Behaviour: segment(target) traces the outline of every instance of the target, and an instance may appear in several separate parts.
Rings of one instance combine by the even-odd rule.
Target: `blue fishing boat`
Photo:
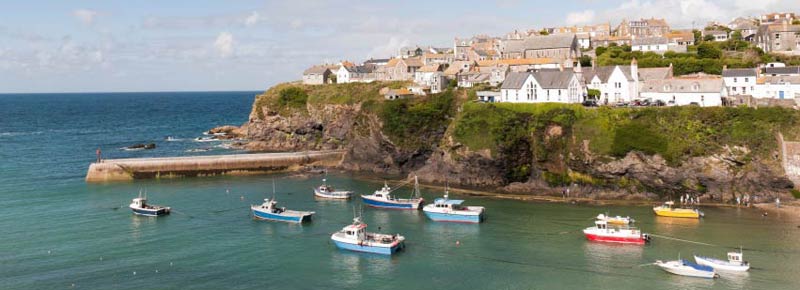
[[[171,209],[170,207],[161,206],[157,205],[153,205],[147,204],[146,193],[143,198],[140,191],[139,197],[133,199],[129,206],[132,210],[134,214],[138,215],[147,216],[157,216],[166,215],[170,213]]]
[[[312,216],[316,212],[308,211],[302,211],[288,210],[284,207],[278,207],[277,202],[273,199],[264,199],[264,203],[260,205],[252,205],[251,209],[254,217],[260,219],[278,221],[297,223],[301,223],[306,221],[310,221]]]
[[[356,217],[351,225],[346,226],[341,230],[332,234],[331,239],[339,249],[361,252],[372,253],[386,255],[391,255],[404,248],[404,237],[398,234],[392,235],[387,234],[371,233],[366,231],[367,225],[361,221],[361,217]]]
[[[394,191],[385,183],[383,187],[379,190],[376,190],[372,195],[361,195],[363,202],[369,206],[380,208],[414,210],[418,210],[424,201],[420,196],[417,177],[415,175],[414,180],[414,187],[411,198],[406,199],[394,197],[392,193]]]
[[[481,206],[462,206],[463,200],[455,200],[449,199],[447,188],[446,187],[444,197],[435,199],[434,203],[423,206],[423,211],[432,221],[451,222],[474,223],[479,223],[483,221],[484,217],[485,208]]]

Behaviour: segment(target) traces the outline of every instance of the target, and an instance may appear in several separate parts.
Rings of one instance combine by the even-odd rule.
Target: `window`
[[[748,82],[748,78],[744,78],[744,81],[747,82]]]
[[[698,91],[699,89],[699,84],[696,84],[696,83],[692,85],[692,90],[694,91]]]
[[[664,91],[671,91],[671,86],[668,84],[664,86]]]
[[[737,81],[737,78],[733,78],[734,83],[738,82]]]

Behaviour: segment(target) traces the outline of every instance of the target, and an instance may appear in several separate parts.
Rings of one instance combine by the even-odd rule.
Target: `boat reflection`
[[[654,232],[662,233],[671,232],[675,230],[682,230],[688,228],[696,228],[701,223],[700,219],[686,218],[682,218],[666,217],[656,216],[654,220]]]
[[[130,215],[131,221],[131,232],[130,230],[131,237],[135,240],[139,240],[144,230],[143,227],[147,225],[151,225],[157,222],[157,219],[152,217],[142,216],[132,214]]]
[[[640,245],[628,244],[600,243],[588,241],[583,244],[584,257],[586,257],[588,267],[593,270],[603,272],[608,271],[612,264],[622,268],[629,268],[636,265],[641,261],[645,246]]]

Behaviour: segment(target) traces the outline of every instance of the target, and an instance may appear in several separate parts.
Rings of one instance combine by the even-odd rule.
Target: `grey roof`
[[[723,77],[754,77],[758,74],[756,74],[756,70],[752,68],[746,68],[744,69],[723,69],[722,74]]]
[[[666,44],[670,43],[668,39],[664,37],[645,37],[643,38],[637,38],[632,40],[632,45],[651,45]]]
[[[303,73],[304,75],[315,74],[322,74],[326,73],[324,72],[330,70],[325,66],[312,66],[304,71]]]
[[[371,64],[382,63],[386,63],[390,60],[388,59],[372,59],[365,61],[364,64]]]
[[[767,76],[763,78],[763,83],[776,84],[788,83],[796,85],[800,85],[800,76]]]
[[[568,34],[566,35],[556,35],[536,36],[532,36],[519,40],[506,40],[504,43],[504,52],[523,52],[527,50],[534,50],[558,48],[571,48],[576,36],[573,34]]]
[[[651,80],[645,81],[641,89],[643,93],[649,92],[660,93],[719,93],[723,90],[724,84],[722,78],[670,78],[672,79]]]
[[[672,77],[672,69],[669,67],[659,67],[657,68],[639,68],[638,70],[639,80],[642,81],[652,80],[665,79]]]
[[[703,33],[705,35],[725,35],[729,34],[725,31],[717,30],[704,30]]]
[[[521,89],[524,83],[530,74],[531,73],[525,72],[510,72],[506,77],[504,81],[501,86],[501,89]]]
[[[373,71],[372,67],[368,66],[352,66],[350,67],[345,67],[346,70],[351,73],[369,73],[373,72]]]
[[[780,75],[795,74],[800,74],[800,66],[790,66],[788,67],[767,67],[766,70],[766,74],[776,74]]]
[[[574,73],[572,70],[564,70],[564,71],[552,69],[553,70],[541,70],[533,72],[532,74],[542,88],[547,89],[564,89],[568,88],[570,80],[571,80]]]

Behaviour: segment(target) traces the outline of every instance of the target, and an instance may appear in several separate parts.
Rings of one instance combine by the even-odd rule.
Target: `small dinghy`
[[[382,208],[394,209],[417,210],[419,209],[424,200],[420,195],[417,178],[415,175],[414,180],[414,189],[411,197],[407,199],[397,198],[392,195],[393,190],[385,183],[383,187],[379,190],[376,190],[372,195],[361,195],[363,202],[369,206],[373,207]]]
[[[390,235],[386,234],[372,233],[366,231],[367,225],[361,221],[361,217],[355,217],[351,225],[346,226],[341,230],[332,234],[331,238],[338,248],[345,250],[378,254],[391,255],[404,248],[404,237],[398,234]]]
[[[138,215],[147,216],[157,216],[166,215],[170,213],[171,209],[170,207],[154,205],[147,204],[146,192],[143,198],[140,191],[139,197],[133,199],[129,206],[134,214]]]
[[[706,278],[717,278],[718,276],[712,267],[708,266],[699,265],[683,259],[679,259],[681,260],[669,261],[664,262],[660,260],[656,261],[655,264],[667,272],[677,275],[693,277]]]
[[[448,222],[479,223],[484,220],[484,216],[485,208],[481,206],[461,206],[464,200],[450,200],[448,192],[446,187],[443,198],[438,198],[434,200],[434,203],[423,206],[423,211],[432,221]]]
[[[630,244],[637,244],[642,245],[650,241],[650,236],[641,232],[640,230],[633,228],[609,228],[606,220],[597,220],[594,227],[590,227],[583,230],[584,233],[587,239],[591,241]]]
[[[288,222],[297,223],[301,223],[306,221],[310,221],[312,216],[316,212],[308,211],[301,211],[289,210],[284,207],[278,207],[277,203],[274,199],[264,199],[264,203],[260,205],[252,205],[251,210],[255,218],[267,220]]]
[[[332,199],[350,199],[354,193],[351,191],[336,191],[334,187],[326,184],[327,178],[323,178],[323,184],[315,188],[314,189],[314,193],[316,197]]]
[[[601,213],[595,218],[598,220],[603,220],[607,222],[608,224],[613,225],[628,225],[634,223],[635,221],[634,219],[629,217],[629,216],[624,217],[618,216],[612,217]]]
[[[219,139],[214,136],[210,136],[205,137],[198,137],[193,140],[196,142],[209,142],[220,141]]]
[[[749,270],[750,266],[748,262],[743,260],[743,255],[741,251],[737,252],[728,252],[727,255],[728,261],[707,257],[694,255],[694,258],[697,264],[713,267],[716,270],[724,271],[739,272],[744,272]]]

